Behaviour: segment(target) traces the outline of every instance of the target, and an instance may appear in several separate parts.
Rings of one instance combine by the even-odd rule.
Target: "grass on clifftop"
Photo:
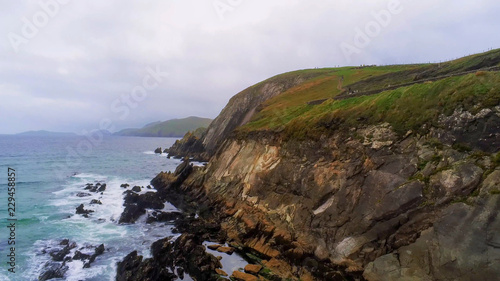
[[[308,105],[303,102],[306,98],[300,96],[292,101],[277,103],[280,99],[285,99],[285,93],[268,102],[268,106],[257,115],[252,122],[239,129],[241,133],[257,130],[272,130],[284,132],[288,136],[296,138],[314,137],[323,134],[326,130],[341,126],[346,127],[356,127],[362,124],[377,124],[383,122],[389,122],[398,133],[403,134],[410,130],[421,131],[423,124],[436,125],[440,114],[451,115],[455,109],[460,108],[476,113],[481,109],[498,105],[500,101],[500,76],[497,71],[480,73],[448,78],[434,82],[430,82],[404,87],[374,95],[347,99],[338,101],[331,99],[320,105],[314,106]],[[324,84],[332,83],[326,78],[322,80],[318,78],[313,89],[305,87],[303,91],[310,91],[315,98],[322,95],[313,93],[316,89],[320,93]],[[288,94],[295,91],[300,95],[301,91],[295,88],[288,91]],[[300,101],[302,105],[292,105],[292,102]],[[332,96],[337,91],[329,91]],[[311,80],[310,85],[315,84]]]

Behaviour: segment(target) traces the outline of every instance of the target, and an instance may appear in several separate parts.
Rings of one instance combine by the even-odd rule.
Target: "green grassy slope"
[[[115,133],[115,135],[124,136],[130,136],[153,137],[181,137],[185,135],[188,131],[194,131],[201,127],[206,127],[210,124],[212,120],[207,118],[193,117],[189,117],[182,119],[176,119],[170,120],[163,122],[155,122],[147,125],[140,129],[125,129]]]
[[[476,112],[482,108],[494,106],[500,104],[500,76],[497,71],[477,72],[477,70],[500,65],[500,49],[492,51],[439,64],[434,64],[357,67],[305,70],[284,74],[288,76],[317,74],[301,84],[265,102],[250,122],[237,130],[241,135],[252,131],[269,130],[283,133],[287,136],[300,137],[312,137],[322,135],[332,127],[385,122],[389,122],[399,134],[411,130],[421,130],[424,124],[435,124],[439,115],[443,113],[449,116],[457,107]],[[335,100],[336,97],[347,89],[356,90],[361,92],[374,90],[436,77],[438,81],[420,83],[387,91],[372,95]],[[328,99],[320,105],[307,105],[309,101]],[[452,77],[442,77],[447,75],[455,75]],[[463,74],[468,71],[473,73]]]

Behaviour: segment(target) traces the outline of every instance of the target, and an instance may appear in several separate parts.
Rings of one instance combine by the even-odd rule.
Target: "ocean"
[[[173,138],[149,138],[108,136],[98,140],[75,136],[42,137],[26,136],[0,136],[0,180],[2,187],[0,191],[0,280],[36,280],[44,270],[45,264],[51,260],[50,250],[57,248],[63,239],[69,239],[70,243],[76,243],[78,250],[91,252],[97,245],[104,244],[106,251],[92,263],[90,268],[83,268],[83,262],[76,260],[68,264],[68,270],[64,277],[50,280],[87,280],[92,281],[115,280],[117,262],[134,250],[145,256],[150,256],[149,249],[152,242],[170,235],[172,226],[164,223],[146,224],[142,221],[129,225],[122,225],[117,223],[123,209],[123,193],[125,189],[119,186],[127,182],[130,190],[135,185],[147,187],[152,179],[161,171],[173,171],[181,160],[167,159],[166,154],[158,155],[153,152],[157,147],[168,148],[177,140]],[[78,197],[79,193],[88,193],[84,188],[87,183],[106,183],[106,190],[101,193],[90,192],[92,196]],[[15,249],[15,273],[9,272],[11,267],[8,263],[12,255],[9,243],[14,233]],[[86,209],[94,211],[88,218],[74,213],[79,204],[84,204]],[[15,212],[12,217],[8,210],[8,199],[14,195]],[[8,182],[15,182],[15,194],[8,194]],[[9,168],[15,170],[15,179],[7,177]],[[89,205],[92,199],[100,200],[102,205]],[[176,210],[172,205],[166,204],[165,210]],[[14,232],[8,227],[13,221],[15,225]]]

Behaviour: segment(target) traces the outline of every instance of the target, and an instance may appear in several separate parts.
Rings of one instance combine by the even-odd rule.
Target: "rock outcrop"
[[[176,157],[192,157],[197,160],[204,161],[208,161],[215,153],[219,147],[230,135],[236,128],[249,122],[253,116],[259,109],[263,102],[272,98],[301,83],[318,75],[313,73],[304,74],[292,72],[274,77],[246,89],[233,97],[221,112],[216,119],[214,119],[202,136],[198,137],[192,134],[188,133],[182,141],[178,141],[175,145],[168,149],[169,155]]]
[[[295,265],[287,278],[297,278],[310,274],[319,280],[334,280],[344,278],[364,278],[368,280],[447,280],[446,275],[459,280],[477,280],[500,274],[499,269],[491,264],[500,259],[499,232],[500,220],[497,216],[500,200],[498,193],[492,190],[500,185],[498,163],[493,160],[499,148],[489,150],[493,153],[464,150],[451,144],[448,135],[431,130],[429,134],[422,136],[409,132],[404,136],[398,136],[387,123],[374,126],[364,126],[346,131],[337,131],[335,135],[316,141],[283,140],[274,134],[260,134],[243,139],[229,138],[205,168],[197,167],[182,181],[170,174],[162,173],[152,182],[157,189],[182,194],[184,200],[202,210],[219,213],[221,225],[231,243],[253,251],[265,259],[275,259]],[[477,145],[470,143],[471,147],[492,147],[496,139],[490,138],[491,142]]]

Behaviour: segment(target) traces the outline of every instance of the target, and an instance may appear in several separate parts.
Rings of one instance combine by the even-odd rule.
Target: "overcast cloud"
[[[16,133],[29,130],[44,130],[80,132],[99,128],[99,122],[105,118],[111,120],[116,130],[127,127],[139,127],[149,122],[190,116],[215,117],[231,97],[245,88],[276,74],[299,69],[350,65],[408,63],[446,60],[494,48],[500,47],[500,17],[500,4],[498,0],[428,0],[401,2],[398,13],[392,13],[389,22],[379,24],[380,30],[372,29],[373,35],[368,43],[358,48],[354,40],[358,29],[363,30],[376,18],[372,15],[386,9],[391,0],[367,0],[363,1],[341,0],[271,0],[151,0],[147,1],[115,0],[53,0],[23,1],[2,0],[0,15],[0,133]],[[145,100],[126,105],[122,99],[144,84],[145,77],[151,76],[152,71],[157,73],[156,80],[150,79]],[[25,18],[31,23],[44,23],[31,39],[22,34],[26,26]],[[58,10],[52,4],[52,14],[45,25],[40,3],[57,3]],[[341,48],[342,44],[358,49],[347,57]],[[126,115],[124,105],[129,111]]]

